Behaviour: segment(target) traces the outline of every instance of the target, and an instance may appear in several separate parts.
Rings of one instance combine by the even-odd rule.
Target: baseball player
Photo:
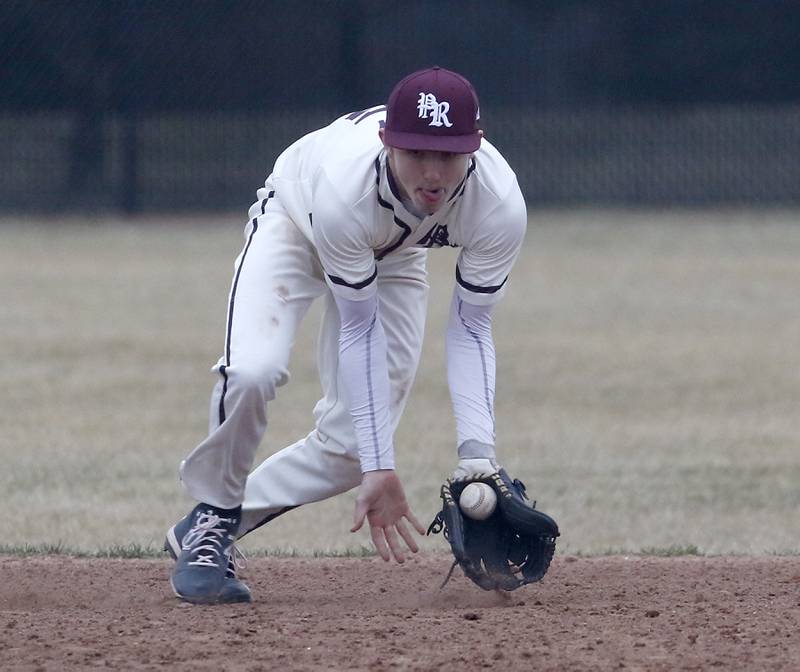
[[[383,559],[403,563],[407,550],[418,551],[415,535],[426,531],[411,511],[395,468],[393,436],[409,394],[420,356],[428,292],[425,263],[428,248],[460,246],[446,338],[448,379],[457,430],[458,475],[490,473],[497,469],[494,441],[495,354],[492,338],[492,309],[503,294],[527,226],[526,208],[515,175],[500,153],[481,136],[478,98],[471,84],[459,74],[435,66],[406,76],[395,86],[386,104],[354,112],[298,140],[281,154],[249,212],[244,247],[237,259],[228,303],[224,351],[214,370],[219,377],[212,395],[209,434],[180,465],[181,481],[198,506],[168,531],[166,548],[177,560],[170,582],[177,597],[195,604],[250,601],[250,590],[237,578],[234,540],[293,508],[358,488],[352,531],[358,531],[366,519],[375,548]],[[318,344],[318,367],[324,394],[314,408],[315,427],[308,435],[269,457],[250,474],[255,454],[267,426],[269,403],[289,378],[288,363],[296,332],[311,303],[320,296],[326,301]]]

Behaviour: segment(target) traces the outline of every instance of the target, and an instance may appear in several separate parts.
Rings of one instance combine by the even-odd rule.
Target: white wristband
[[[483,458],[467,458],[460,460],[456,469],[453,474],[453,479],[456,480],[464,478],[472,478],[484,475],[488,476],[498,471],[499,467],[494,460]]]

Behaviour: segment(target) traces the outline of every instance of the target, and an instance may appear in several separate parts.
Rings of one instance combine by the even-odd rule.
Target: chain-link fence
[[[487,137],[503,151],[516,171],[530,205],[545,205],[738,203],[788,205],[800,203],[800,54],[794,45],[800,26],[800,3],[772,0],[732,5],[722,0],[676,0],[666,3],[504,0],[489,3],[470,0],[345,1],[201,0],[180,3],[169,0],[8,0],[0,5],[0,210],[114,209],[126,212],[246,207],[280,151],[297,137],[347,112],[383,101],[398,77],[434,62],[466,73],[480,93]]]

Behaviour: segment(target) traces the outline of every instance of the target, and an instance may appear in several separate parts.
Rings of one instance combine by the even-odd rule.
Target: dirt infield
[[[425,554],[400,567],[389,567],[377,558],[316,559],[252,558],[244,575],[257,600],[251,605],[196,607],[178,602],[168,589],[168,560],[103,560],[62,557],[0,557],[0,667],[4,670],[47,670],[101,668],[136,670],[373,670],[496,669],[543,670],[584,669],[670,670],[735,669],[796,670],[800,621],[800,557],[609,557],[591,558],[557,557],[544,582],[509,594],[486,593],[472,586],[458,572],[443,590],[437,589],[450,564],[447,555]]]

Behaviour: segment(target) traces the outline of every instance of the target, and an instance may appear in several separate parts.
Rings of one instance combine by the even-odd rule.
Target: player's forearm
[[[454,295],[451,307],[446,339],[448,380],[456,423],[458,445],[481,444],[486,457],[493,457],[495,437],[494,410],[495,382],[495,352],[491,327],[491,307],[469,305]]]
[[[386,337],[377,311],[377,295],[363,301],[352,301],[336,297],[341,320],[341,329],[339,345],[340,374],[346,390],[358,446],[362,472],[394,468],[394,452],[389,410],[390,387],[386,351]]]

